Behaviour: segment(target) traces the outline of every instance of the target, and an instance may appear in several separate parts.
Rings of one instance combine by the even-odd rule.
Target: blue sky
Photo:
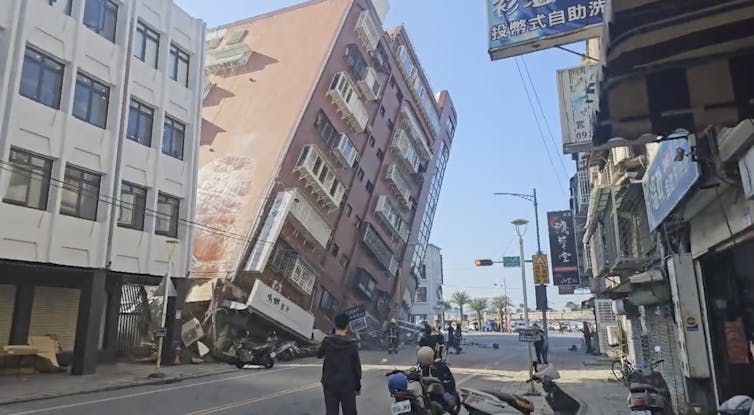
[[[515,233],[510,221],[519,217],[532,221],[525,239],[527,257],[536,251],[533,206],[521,199],[492,196],[493,192],[530,193],[536,186],[540,201],[540,220],[544,229],[546,221],[546,211],[568,209],[568,178],[573,174],[574,164],[568,156],[561,155],[559,110],[555,76],[556,70],[578,65],[579,57],[557,49],[525,55],[520,65],[526,64],[549,125],[552,137],[540,116],[545,140],[540,135],[513,58],[492,62],[487,55],[485,0],[456,0],[439,2],[428,0],[392,0],[385,27],[405,24],[435,92],[441,89],[449,89],[458,113],[458,126],[430,241],[443,249],[446,295],[463,288],[472,295],[489,297],[502,294],[502,289],[492,285],[506,279],[509,295],[515,305],[522,302],[520,269],[499,267],[474,268],[473,259],[481,257],[498,259],[504,255],[518,255],[518,247],[514,240]],[[191,14],[204,20],[212,27],[295,4],[301,0],[174,0]],[[559,296],[552,286],[549,292],[550,305],[559,308],[569,301],[581,301],[588,296]],[[530,303],[533,308],[534,296],[531,269],[527,267],[527,281]],[[543,251],[549,251],[546,231],[541,231]],[[539,114],[537,101],[532,94],[535,108]]]

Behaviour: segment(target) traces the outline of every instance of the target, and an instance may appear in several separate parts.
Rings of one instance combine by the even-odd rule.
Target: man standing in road
[[[346,314],[340,314],[334,317],[335,333],[324,339],[317,353],[317,358],[324,358],[321,381],[324,393],[326,410],[326,415],[338,415],[342,407],[342,415],[356,415],[356,396],[360,394],[362,372],[357,342],[348,336],[347,330],[349,319]]]
[[[547,354],[545,350],[545,335],[543,330],[536,323],[531,327],[533,328],[534,346],[536,354],[537,363],[542,364],[542,363],[547,364]]]
[[[388,340],[388,354],[396,353],[396,355],[398,351],[399,335],[399,331],[396,319],[392,318],[387,328],[386,333]]]

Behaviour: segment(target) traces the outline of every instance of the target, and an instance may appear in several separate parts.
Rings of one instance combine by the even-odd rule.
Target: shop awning
[[[585,227],[585,233],[583,238],[583,242],[586,243],[590,240],[593,233],[596,227],[600,213],[604,210],[607,205],[612,187],[608,186],[595,186],[591,191],[587,216]]]
[[[732,125],[754,114],[754,45],[754,5],[751,1],[733,0],[646,0],[639,2],[632,0],[613,0],[605,26],[605,44],[602,79],[600,83],[600,103],[595,125],[593,144],[597,146],[612,145],[625,145],[628,141],[647,142],[674,135],[682,138],[688,132],[699,132],[709,125]]]

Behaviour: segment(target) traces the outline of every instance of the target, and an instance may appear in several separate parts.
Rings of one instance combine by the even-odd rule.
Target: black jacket
[[[386,330],[387,337],[398,337],[399,333],[398,326],[393,324],[389,324]]]
[[[342,386],[349,385],[353,385],[356,390],[360,390],[362,373],[357,341],[348,337],[337,335],[326,336],[317,353],[317,358],[324,358],[321,381],[323,385]]]

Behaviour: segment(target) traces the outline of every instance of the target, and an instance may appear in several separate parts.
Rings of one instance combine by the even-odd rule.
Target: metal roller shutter
[[[8,285],[0,284],[0,347],[9,344],[10,331],[14,312],[16,285]]]
[[[688,401],[680,356],[675,324],[672,317],[662,312],[658,314],[657,307],[648,308],[645,316],[650,346],[650,356],[654,359],[664,359],[664,363],[658,368],[666,382],[673,401],[674,413],[685,413]],[[660,346],[660,354],[655,353],[655,346]]]
[[[61,346],[64,351],[73,351],[75,340],[79,303],[80,290],[76,289],[35,286],[34,299],[32,310],[29,336],[42,336],[50,334],[56,335]]]

